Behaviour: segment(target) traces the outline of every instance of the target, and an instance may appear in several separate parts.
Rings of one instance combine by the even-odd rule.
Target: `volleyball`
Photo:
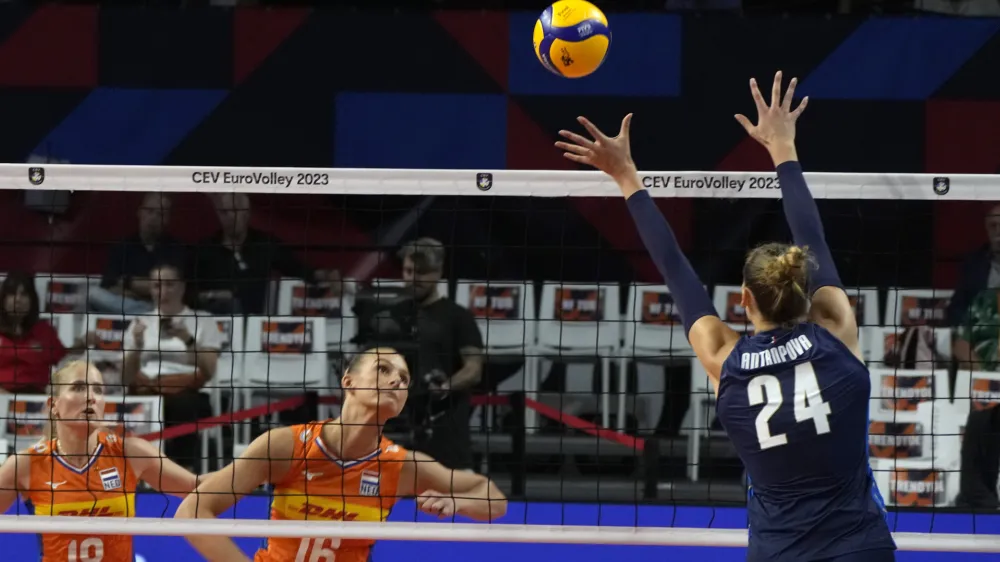
[[[611,41],[611,33],[606,16],[594,5],[584,0],[559,0],[544,10],[536,22],[533,34],[533,44],[536,55],[545,68],[557,75],[568,78],[580,78],[591,74],[597,70],[605,60]]]

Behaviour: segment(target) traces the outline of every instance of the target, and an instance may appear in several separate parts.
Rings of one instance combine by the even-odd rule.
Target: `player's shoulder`
[[[380,442],[379,449],[379,455],[382,460],[388,459],[393,460],[407,458],[410,452],[404,447],[383,436]]]

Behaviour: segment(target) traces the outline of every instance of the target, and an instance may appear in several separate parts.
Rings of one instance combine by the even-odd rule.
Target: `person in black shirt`
[[[421,238],[403,247],[400,253],[403,263],[403,276],[417,306],[417,354],[414,375],[411,423],[415,423],[415,448],[432,456],[451,469],[471,470],[473,463],[469,423],[471,390],[480,382],[484,362],[482,337],[474,317],[470,311],[439,294],[438,285],[442,277],[445,253],[441,242],[430,238]]]
[[[329,282],[338,277],[335,272],[317,271],[304,264],[274,237],[250,227],[251,210],[249,197],[242,193],[217,195],[213,200],[222,227],[219,233],[199,245],[192,278],[197,281],[196,292],[200,307],[211,312],[222,314],[240,313],[254,315],[268,312],[267,299],[271,272],[276,271],[287,277],[302,279],[312,283]]]
[[[172,207],[172,199],[169,193],[147,193],[138,209],[138,233],[118,243],[110,249],[107,263],[100,287],[91,287],[88,294],[89,307],[98,312],[130,314],[141,314],[151,312],[154,307],[150,290],[151,285],[149,273],[157,263],[184,263],[184,249],[181,243],[165,232]]]

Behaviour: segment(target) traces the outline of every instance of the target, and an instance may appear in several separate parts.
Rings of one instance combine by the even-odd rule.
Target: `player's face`
[[[399,354],[373,354],[363,368],[344,376],[342,384],[351,394],[353,400],[379,412],[381,418],[387,419],[399,415],[407,400],[410,381],[410,374],[405,360]]]
[[[408,287],[414,292],[414,298],[419,301],[426,300],[436,288],[442,273],[438,271],[418,272],[412,259],[408,257],[403,260],[403,279]]]
[[[79,368],[62,375],[62,379],[54,383],[54,397],[51,406],[54,415],[59,422],[65,424],[86,426],[98,422],[104,418],[105,399],[103,378],[100,372],[95,368]]]

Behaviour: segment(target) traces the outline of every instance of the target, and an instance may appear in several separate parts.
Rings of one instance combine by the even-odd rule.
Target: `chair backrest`
[[[871,386],[871,394],[870,413],[880,412],[889,414],[902,411],[916,411],[920,403],[938,399],[949,399],[949,382],[947,370],[939,370],[925,369],[909,370],[889,368],[870,368]]]
[[[244,365],[245,319],[240,316],[215,316],[206,320],[217,323],[220,331],[223,335],[223,342],[220,351],[215,377],[209,382],[207,386],[219,388],[223,390],[232,390],[234,385],[239,387],[243,381]]]
[[[158,396],[136,396],[127,394],[123,396],[108,397],[105,406],[105,421],[123,424],[126,431],[137,436],[158,432],[163,430],[162,398]],[[153,442],[158,444],[159,440]]]
[[[720,285],[714,287],[713,299],[716,310],[722,320],[726,323],[733,329],[741,333],[752,329],[752,325],[746,315],[746,311],[741,304],[741,297],[742,287],[738,285]]]
[[[953,505],[959,491],[960,471],[946,469],[941,466],[939,459],[872,459],[871,464],[877,484],[884,497],[886,504],[902,507],[943,507]]]
[[[370,281],[371,287],[380,287],[378,286],[394,288],[405,286],[405,281],[401,279],[379,278],[375,278]],[[449,295],[448,281],[445,279],[439,280],[438,287],[437,287],[439,295],[447,298]]]
[[[84,276],[66,276],[55,274],[38,274],[35,278],[35,285],[39,298],[40,312],[63,313],[82,313],[87,311],[87,302],[90,279]]]
[[[665,285],[632,284],[629,288],[624,326],[624,349],[627,354],[636,350],[659,351],[681,351],[690,352],[691,348],[687,338],[672,296]]]
[[[877,288],[860,288],[848,287],[845,290],[851,303],[854,307],[858,326],[861,327],[882,325],[882,318],[880,315],[879,296]]]
[[[889,288],[886,304],[885,326],[914,326],[918,325],[945,326],[947,320],[945,316],[946,309],[953,294],[953,290],[931,289],[915,289]]]
[[[0,398],[4,404],[0,409],[0,413],[4,413],[3,422],[3,431],[8,441],[12,443],[16,452],[34,444],[44,436],[44,430],[49,420],[47,401],[49,396],[41,394],[2,394]]]
[[[581,350],[619,348],[621,339],[621,319],[619,286],[615,284],[577,284],[546,281],[543,285],[538,325],[538,343],[545,347]]]
[[[39,318],[48,322],[56,332],[62,345],[68,348],[72,347],[79,336],[82,325],[82,316],[71,314],[42,313]]]
[[[885,367],[887,357],[891,354],[896,354],[902,351],[906,352],[907,343],[915,344],[907,339],[919,336],[912,331],[908,334],[907,329],[902,327],[885,326],[862,328],[864,345],[866,352],[866,359],[872,367]],[[932,351],[942,362],[938,365],[943,366],[943,361],[950,359],[951,355],[951,328],[926,328],[933,337],[933,341],[927,344],[927,351]],[[933,368],[934,363],[927,361],[920,361],[913,367],[918,368]]]
[[[251,385],[262,385],[280,388],[328,387],[330,375],[327,352],[325,319],[317,317],[291,318],[260,316],[251,316],[246,319],[245,357],[244,370],[247,383]]]
[[[124,340],[126,331],[130,323],[138,317],[113,314],[92,313],[86,316],[85,325],[85,333],[93,332],[98,340],[95,348],[90,350],[87,355],[91,361],[114,361],[119,362],[124,359]],[[145,322],[158,322],[154,317],[143,317]]]
[[[984,371],[970,371],[966,369],[959,369],[956,377],[954,401],[957,405],[960,401],[967,405],[965,408],[978,411],[1000,406],[1000,373]]]
[[[936,453],[933,443],[933,425],[932,408],[935,401],[928,401],[920,404],[916,410],[891,412],[879,409],[870,413],[869,436],[870,454],[872,458],[889,459],[905,458],[918,459],[933,458]]]
[[[277,316],[296,318],[315,316],[325,318],[326,324],[326,334],[329,351],[342,350],[349,345],[352,338],[357,335],[357,319],[354,313],[354,294],[356,282],[346,280],[343,284],[343,294],[334,295],[329,287],[309,285],[298,279],[282,279],[279,289]]]
[[[456,287],[455,302],[470,311],[476,319],[486,348],[493,351],[506,349],[517,350],[524,350],[534,345],[536,341],[536,322],[534,288],[533,284],[520,281],[497,281],[459,280]]]

